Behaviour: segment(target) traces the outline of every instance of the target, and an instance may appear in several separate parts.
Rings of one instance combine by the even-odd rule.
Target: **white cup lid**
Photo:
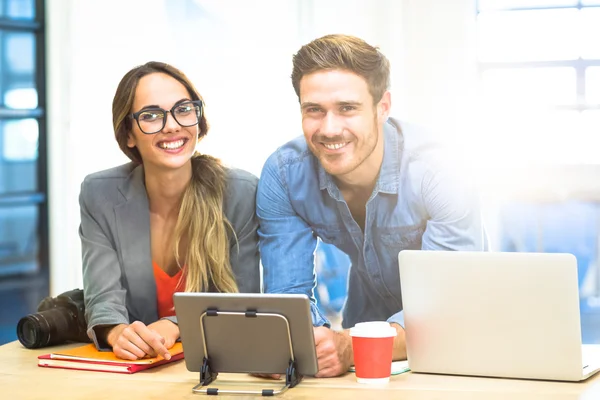
[[[363,337],[371,337],[375,338],[388,337],[393,337],[397,336],[397,332],[395,328],[391,326],[388,322],[382,321],[373,321],[371,322],[367,322],[357,323],[354,327],[350,329],[350,336]]]

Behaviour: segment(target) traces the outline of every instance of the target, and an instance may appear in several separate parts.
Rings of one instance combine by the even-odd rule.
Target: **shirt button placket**
[[[372,281],[377,287],[381,287],[383,283],[381,275],[375,259],[375,255],[374,255],[372,246],[370,244],[366,244],[365,249],[365,264],[367,268],[367,271]]]

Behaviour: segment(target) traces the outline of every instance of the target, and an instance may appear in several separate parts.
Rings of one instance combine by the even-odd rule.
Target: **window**
[[[478,0],[478,53],[481,90],[487,123],[484,128],[495,148],[498,165],[511,168],[517,163],[528,167],[515,169],[519,176],[510,176],[512,193],[505,193],[498,211],[499,251],[558,252],[572,253],[577,257],[583,343],[600,343],[598,327],[600,320],[600,202],[597,176],[600,169],[600,51],[600,0]]]
[[[47,281],[48,271],[47,194],[46,182],[45,99],[44,35],[44,0],[0,0],[0,282],[17,275],[28,274],[42,275]]]
[[[600,143],[600,47],[597,42],[600,35],[600,0],[478,0],[478,56],[481,78],[481,94],[484,100],[486,120],[494,122],[487,125],[502,153],[511,155],[516,162],[528,163],[535,162],[559,164],[600,164],[600,157],[597,150]]]

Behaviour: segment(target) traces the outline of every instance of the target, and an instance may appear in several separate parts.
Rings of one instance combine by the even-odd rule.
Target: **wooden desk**
[[[204,399],[206,395],[194,394],[190,391],[198,382],[198,374],[187,371],[183,361],[130,375],[109,373],[54,369],[37,367],[37,355],[48,353],[48,349],[28,350],[15,341],[0,347],[0,398],[7,400],[62,400],[77,399],[96,400],[100,399],[115,400],[125,400]],[[368,398],[387,399],[428,400],[436,399],[463,400],[485,399],[538,400],[544,399],[553,400],[600,400],[600,373],[582,383],[574,383],[467,377],[405,373],[392,377],[389,384],[381,386],[356,384],[354,374],[328,379],[305,378],[299,385],[278,397],[284,399],[364,399]],[[215,388],[248,388],[259,389],[273,387],[273,382],[243,374],[219,374]],[[216,398],[226,398],[241,399],[250,397],[221,395]]]

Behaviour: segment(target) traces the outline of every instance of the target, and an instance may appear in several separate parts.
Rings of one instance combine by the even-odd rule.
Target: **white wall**
[[[348,34],[358,36],[374,46],[378,46],[391,62],[392,115],[402,115],[404,101],[405,69],[404,57],[405,45],[405,28],[402,23],[405,6],[411,1],[391,0],[330,0],[326,1],[308,0],[309,5],[301,21],[303,44],[315,38],[328,34]]]
[[[126,158],[120,151],[113,135],[111,109],[112,97],[120,79],[130,68],[151,60],[166,61],[183,70],[195,84],[207,101],[206,112],[212,127],[206,140],[199,145],[199,150],[220,157],[227,163],[259,174],[264,161],[276,146],[301,133],[296,99],[289,78],[291,71],[291,56],[300,46],[298,22],[301,8],[299,1],[264,0],[251,2],[240,0],[221,1],[109,0],[98,2],[60,0],[47,3],[48,44],[49,148],[50,247],[51,261],[51,294],[82,285],[80,244],[78,234],[79,217],[78,198],[80,183],[87,174],[126,162]],[[264,23],[266,14],[278,16]]]
[[[454,146],[470,153],[478,143],[481,135],[477,130],[475,111],[478,79],[476,52],[476,0],[329,0],[325,1],[307,1],[312,5],[302,21],[306,41],[328,33],[346,33],[356,35],[381,48],[382,52],[390,59],[392,72],[392,115],[427,127],[438,133],[441,139],[451,144],[466,143],[466,147]]]
[[[465,124],[472,120],[477,85],[476,32],[476,15],[475,0],[407,0],[405,4],[405,11],[402,22],[405,28],[406,42],[405,60],[406,70],[406,106],[404,111],[407,118],[414,122],[423,124],[442,132],[464,136]]]
[[[321,35],[332,33],[354,34],[381,48],[392,63],[393,114],[435,127],[446,127],[448,132],[458,130],[468,112],[471,90],[473,17],[473,0],[328,0],[189,0],[105,0],[101,2],[59,0],[47,2],[49,127],[49,180],[51,256],[51,291],[53,295],[81,285],[81,259],[78,233],[79,217],[78,200],[79,186],[86,174],[126,162],[114,139],[111,123],[111,102],[119,79],[133,66],[152,60],[167,61],[183,70],[197,86],[207,102],[206,112],[212,126],[207,139],[200,144],[199,150],[222,158],[226,163],[247,169],[258,175],[265,159],[278,146],[301,133],[298,105],[290,80],[292,56],[301,45]]]

